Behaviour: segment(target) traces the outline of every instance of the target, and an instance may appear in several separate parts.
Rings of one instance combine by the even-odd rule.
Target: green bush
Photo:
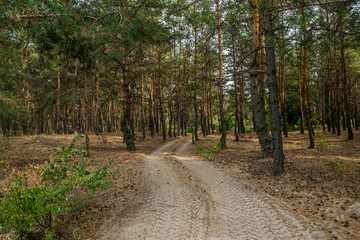
[[[200,156],[206,157],[210,157],[211,155],[211,153],[205,152],[204,149],[205,147],[203,145],[200,145],[196,146],[196,154]]]
[[[52,236],[48,231],[54,232],[53,226],[55,221],[61,222],[61,219],[57,217],[57,213],[70,211],[76,208],[70,198],[71,193],[76,189],[84,186],[94,194],[98,188],[104,190],[113,183],[105,180],[105,179],[114,175],[108,172],[109,167],[112,162],[105,163],[105,166],[94,171],[89,171],[86,169],[87,163],[83,160],[79,162],[79,157],[86,157],[86,153],[81,145],[76,151],[75,144],[81,135],[78,135],[70,144],[68,148],[63,148],[59,151],[53,149],[53,156],[48,167],[44,170],[36,172],[41,181],[30,186],[27,175],[23,174],[17,176],[16,181],[9,185],[9,189],[1,194],[4,197],[0,203],[0,228],[5,231],[14,230],[17,237],[24,238],[29,235],[32,229],[36,226],[42,228],[47,237]]]
[[[323,134],[320,132],[317,133],[316,132],[314,136],[315,140],[319,141],[318,142],[317,147],[323,150],[324,149],[327,147],[325,143]]]
[[[225,116],[226,129],[229,131],[230,130],[234,129],[235,127],[235,117]]]
[[[342,175],[348,172],[349,171],[348,169],[349,165],[346,163],[337,163],[335,170],[338,175]]]
[[[214,142],[213,147],[212,151],[215,152],[220,152],[221,150],[221,142],[217,143],[215,143]]]

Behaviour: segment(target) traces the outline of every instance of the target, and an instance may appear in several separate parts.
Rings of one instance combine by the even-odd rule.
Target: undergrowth
[[[87,163],[84,159],[86,154],[82,146],[75,150],[75,144],[80,137],[79,134],[70,144],[67,148],[62,147],[60,150],[53,149],[51,161],[45,169],[38,170],[34,176],[23,174],[18,174],[15,181],[9,184],[9,189],[0,193],[0,231],[5,232],[13,231],[17,239],[26,239],[32,232],[36,228],[42,230],[45,239],[57,239],[56,234],[56,225],[63,222],[57,213],[73,211],[76,207],[71,198],[71,194],[78,189],[84,187],[96,195],[96,191],[100,189],[105,190],[113,183],[106,180],[114,174],[107,172],[112,162],[107,162],[104,166],[93,171],[87,170]]]
[[[319,148],[322,150],[323,150],[328,146],[325,143],[324,137],[323,133],[319,132],[317,133],[316,133],[314,137],[315,137],[315,141],[316,139],[318,143],[317,146]]]
[[[203,145],[197,145],[196,148],[196,154],[200,156],[206,157],[210,157],[213,153],[217,153],[221,151],[221,143],[216,143],[214,140],[210,139],[206,139],[207,142],[211,142],[212,144],[212,148],[207,148]]]

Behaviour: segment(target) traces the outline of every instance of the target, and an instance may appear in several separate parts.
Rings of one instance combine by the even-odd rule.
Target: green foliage
[[[315,114],[314,115],[312,118],[312,120],[311,120],[314,127],[314,129],[321,129],[322,127],[322,125],[321,118]]]
[[[210,157],[213,153],[217,153],[221,151],[221,142],[216,143],[214,140],[210,139],[205,139],[205,141],[210,142],[211,142],[212,146],[213,147],[207,148],[203,145],[197,145],[196,148],[196,154],[200,156],[206,157]]]
[[[0,164],[5,163],[3,162],[7,159],[3,156],[5,152],[5,149],[1,148],[0,149]]]
[[[338,175],[342,175],[348,172],[349,171],[348,169],[349,165],[346,163],[337,163],[335,170]]]
[[[317,147],[323,150],[324,149],[327,147],[325,143],[325,142],[324,138],[323,133],[319,132],[314,134],[316,135],[314,137],[316,141],[317,139],[318,145],[317,143]]]
[[[57,239],[57,237],[55,233],[49,229],[46,229],[45,232],[45,238],[44,236],[43,240],[53,240]]]
[[[220,152],[221,151],[221,147],[222,143],[220,141],[219,143],[215,143],[214,142],[212,151],[215,152]]]
[[[210,157],[211,155],[211,153],[207,152],[204,151],[204,147],[205,148],[203,145],[199,145],[197,146],[196,147],[196,154],[200,156],[206,157]]]
[[[228,130],[234,129],[235,127],[235,119],[234,115],[233,117],[231,117],[227,115],[225,118],[226,128]]]
[[[188,127],[187,129],[187,133],[192,133],[193,131],[193,127]]]
[[[61,221],[56,215],[57,213],[70,211],[76,208],[70,198],[71,193],[83,186],[90,190],[94,195],[97,189],[106,190],[112,183],[105,179],[114,175],[107,172],[112,162],[105,163],[105,166],[94,171],[89,171],[86,169],[87,163],[78,159],[87,155],[81,146],[75,150],[75,144],[81,135],[78,135],[70,144],[68,148],[63,148],[59,151],[53,149],[53,156],[48,167],[44,170],[38,171],[35,177],[40,179],[39,183],[31,183],[28,176],[24,174],[17,175],[15,182],[11,183],[8,191],[1,194],[4,196],[0,204],[0,226],[4,231],[13,229],[18,237],[26,237],[35,225],[42,227],[46,232],[46,239],[52,239],[56,236],[48,231],[53,231],[52,227],[54,221]]]
[[[12,124],[16,124],[25,125],[26,123],[26,111],[20,108],[16,102],[17,101],[14,96],[10,93],[6,92],[0,92],[0,126],[3,132],[4,137],[5,136],[11,136],[11,132],[10,131]]]

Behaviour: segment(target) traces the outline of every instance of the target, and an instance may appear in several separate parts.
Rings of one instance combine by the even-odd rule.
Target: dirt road
[[[214,167],[208,162],[187,154],[191,143],[185,139],[179,139],[166,144],[144,160],[144,177],[146,189],[143,204],[135,214],[122,222],[104,225],[97,239],[322,239],[323,236],[310,221],[298,215],[293,215],[284,204],[275,202],[271,197],[261,193],[253,186],[228,176],[225,172]]]

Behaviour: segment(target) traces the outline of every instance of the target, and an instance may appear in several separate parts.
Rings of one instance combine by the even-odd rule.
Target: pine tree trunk
[[[336,129],[335,118],[335,93],[333,83],[333,70],[331,44],[330,37],[328,37],[327,42],[327,57],[328,77],[327,81],[328,95],[328,100],[327,104],[329,105],[328,110],[328,120],[329,122],[328,129],[329,133],[331,130],[334,135],[336,132],[335,127]],[[329,14],[328,11],[326,15],[327,25],[330,30],[331,25],[330,24],[329,18]]]
[[[202,133],[204,137],[207,135],[206,108],[206,94],[207,90],[206,79],[205,57],[205,49],[204,45],[206,44],[204,40],[204,42],[201,48],[201,58],[202,74],[202,78],[201,85],[202,83],[201,90],[201,103],[200,101],[201,109],[201,115],[200,119],[201,123],[201,127]],[[204,36],[203,31],[201,35],[202,37]]]
[[[62,132],[62,127],[61,110],[61,86],[60,69],[60,55],[58,55],[57,58],[58,67],[57,74],[57,102],[56,119],[56,123],[57,127],[56,132],[57,134],[61,134]]]
[[[244,85],[244,80],[245,76],[243,74],[240,78],[240,117],[239,121],[240,131],[241,133],[245,134],[246,128],[245,130],[244,119],[244,108],[245,102]],[[242,64],[240,69],[242,72],[243,68],[243,67]]]
[[[100,133],[101,132],[100,119],[100,110],[101,112],[100,105],[100,77],[98,68],[99,62],[98,58],[96,58],[96,67],[97,67],[95,76],[96,92],[95,109],[95,124],[94,128],[96,133]]]
[[[281,95],[280,93],[281,99],[281,115],[283,119],[283,133],[285,137],[288,137],[287,122],[287,117],[286,98],[285,91],[286,87],[286,83],[285,62],[285,58],[283,49],[284,47],[282,43],[280,43],[279,64],[280,71],[279,75],[281,90],[280,88]],[[280,31],[279,32],[279,40],[280,42],[284,41],[284,35],[282,30]],[[283,15],[282,17],[282,26],[283,24]]]
[[[239,106],[238,97],[237,80],[236,73],[237,71],[235,49],[235,42],[234,33],[232,33],[232,49],[233,67],[233,76],[235,96],[235,130],[234,128],[235,139],[238,143],[239,139],[239,134],[238,136],[240,126],[239,125]]]
[[[198,60],[197,47],[197,26],[195,21],[194,28],[194,33],[195,37],[194,42],[195,47],[194,52],[195,50],[194,63],[195,68],[194,73],[194,82],[193,97],[194,115],[195,113],[194,120],[194,135],[195,141],[198,141],[199,140],[198,131],[198,115],[197,96],[197,77],[198,73],[197,64]],[[196,14],[196,2],[194,2],[194,14]]]
[[[128,150],[136,150],[135,141],[135,137],[133,129],[134,129],[134,125],[133,120],[131,116],[131,98],[130,85],[128,77],[128,72],[127,63],[125,60],[122,67],[123,77],[123,89],[125,97],[125,108],[123,118],[122,127],[124,134],[124,139]]]
[[[344,41],[344,37],[345,36],[341,35],[341,66],[342,70],[343,86],[343,90],[344,102],[345,106],[344,108],[346,116],[346,127],[348,131],[348,140],[353,140],[354,138],[351,124],[350,111],[350,105],[348,96],[347,77],[346,67],[345,58]]]
[[[263,15],[264,20],[265,36],[267,40],[266,47],[267,78],[268,82],[269,94],[269,99],[271,122],[271,127],[273,150],[273,155],[274,159],[273,168],[273,175],[281,175],[284,170],[284,159],[282,138],[281,131],[281,119],[279,110],[278,93],[278,86],[276,77],[275,54],[275,50],[273,41],[274,37],[274,33],[272,27],[272,14],[265,11]],[[264,0],[264,4],[268,4],[270,0]]]
[[[65,102],[63,107],[63,111],[64,127],[64,134],[67,134],[69,131],[69,127],[68,120],[69,122],[68,114],[69,110],[68,97],[68,82],[67,75],[67,71],[65,68],[64,75],[65,93]]]
[[[150,90],[149,93],[149,126],[151,133],[151,137],[154,138],[155,136],[154,122],[153,113],[153,107],[154,91],[153,76],[154,74],[151,70],[149,81]],[[149,57],[151,62],[152,60],[152,46],[150,46],[150,55]]]
[[[306,30],[306,25],[304,22],[303,29],[303,38],[304,42],[303,51],[303,55],[302,78],[302,94],[303,108],[305,111],[305,118],[309,137],[310,143],[309,148],[311,149],[315,148],[314,136],[314,132],[312,127],[311,116],[311,112],[310,101],[307,100],[310,99],[309,94],[310,93],[308,87],[308,70],[307,66],[308,58],[308,52]],[[304,7],[302,7],[302,15],[305,19],[305,14]]]
[[[157,44],[158,62],[158,92],[159,102],[160,118],[162,126],[162,129],[163,141],[166,141],[166,126],[164,113],[163,102],[162,90],[161,67],[161,56],[159,44]]]
[[[188,54],[190,55],[189,51],[186,50],[186,45],[190,46],[188,42],[184,47],[183,60],[183,83],[182,102],[182,134],[184,133],[185,136],[187,136],[187,107],[186,98],[187,86],[186,71],[186,67]]]
[[[339,77],[339,72],[337,71],[335,71],[335,81],[336,87],[334,91],[335,91],[335,98],[336,114],[335,118],[336,128],[336,132],[337,136],[340,136],[341,134],[341,121],[340,117],[341,113],[340,97],[339,90],[340,92],[339,85],[340,80]],[[335,45],[334,50],[334,64],[335,70],[338,66],[337,65],[337,49]]]
[[[175,93],[174,99],[173,100],[175,101],[175,105],[173,105],[173,115],[174,121],[173,136],[176,137],[176,128],[178,129],[179,124],[178,119],[179,112],[178,105],[179,107],[178,100],[179,102],[178,93],[177,69],[177,65],[176,46],[176,40],[174,40],[174,60],[173,64],[174,68],[174,84],[173,94]],[[176,114],[175,111],[175,106],[176,108]]]
[[[221,16],[220,9],[219,0],[217,0],[216,4],[218,5],[216,6],[217,12],[217,20],[218,34],[219,54],[219,112],[221,120],[221,124],[222,134],[220,141],[221,149],[225,149],[227,148],[226,141],[226,136],[227,132],[225,119],[224,106],[223,108],[224,103],[223,82],[222,70],[223,66],[222,49],[221,27]]]
[[[142,139],[145,139],[146,137],[146,132],[145,119],[144,114],[145,116],[144,109],[144,89],[144,73],[142,73],[141,76],[141,96],[140,111],[142,135]],[[141,65],[143,68],[144,64],[144,54],[142,46],[141,48]]]
[[[297,50],[298,54],[298,78],[299,94],[300,112],[300,133],[303,134],[304,134],[304,123],[303,118],[304,120],[304,115],[302,91],[302,54],[302,49],[300,46],[300,50]]]
[[[333,110],[332,99],[332,66],[331,51],[330,40],[328,40],[327,43],[327,85],[326,83],[327,88],[326,91],[327,95],[326,104],[326,108],[328,112],[327,117],[327,126],[328,132],[331,132],[332,124],[332,114]]]
[[[356,101],[355,106],[355,124],[356,130],[359,130],[359,126],[360,124],[359,125],[360,116],[359,118],[360,110],[359,103],[358,86],[358,80],[356,77],[355,82],[355,103]]]
[[[250,88],[253,111],[254,128],[258,136],[262,151],[263,157],[271,157],[272,153],[271,139],[268,132],[268,128],[263,98],[266,97],[261,95],[260,84],[261,78],[259,73],[260,69],[259,63],[260,59],[259,52],[259,14],[257,0],[252,0],[253,12],[252,11],[253,18],[252,44],[252,60],[250,70],[250,76],[251,88]]]
[[[85,126],[84,131],[87,132],[89,131],[89,102],[88,95],[87,80],[88,82],[87,75],[87,69],[84,69],[84,86],[85,94],[84,99],[85,115]]]

